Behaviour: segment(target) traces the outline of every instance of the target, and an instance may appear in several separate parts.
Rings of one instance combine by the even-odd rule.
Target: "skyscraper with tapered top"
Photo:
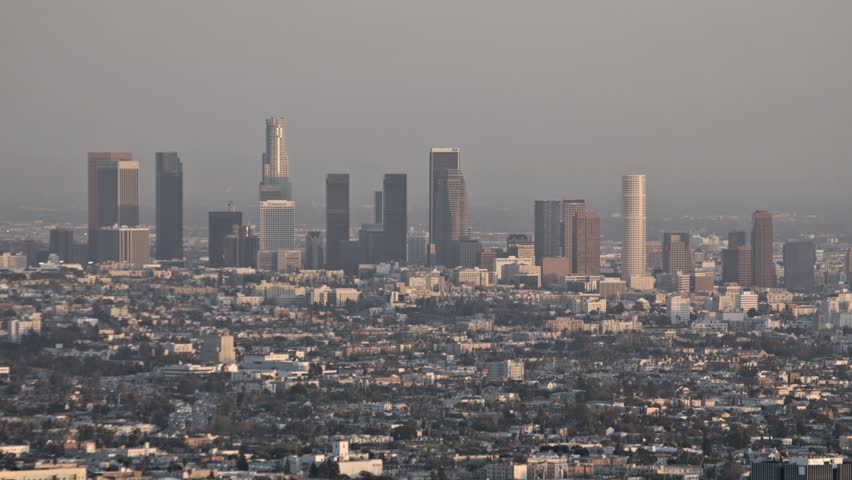
[[[623,208],[622,212],[624,225],[624,237],[622,247],[622,270],[623,278],[628,279],[632,276],[642,275],[646,274],[646,176],[642,174],[623,175]]]
[[[292,187],[290,180],[289,160],[287,151],[286,132],[286,119],[278,117],[274,117],[266,119],[266,150],[262,157],[262,179],[259,190],[261,200],[293,200]]]

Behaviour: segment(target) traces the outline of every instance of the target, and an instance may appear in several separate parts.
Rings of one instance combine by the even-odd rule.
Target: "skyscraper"
[[[573,242],[574,236],[573,232],[574,218],[579,212],[585,211],[585,201],[580,199],[575,200],[562,200],[562,256],[568,259],[571,273],[575,270],[574,259],[574,244]]]
[[[646,176],[642,174],[631,174],[623,176],[623,204],[624,238],[622,246],[622,268],[623,278],[628,279],[632,276],[646,274]]]
[[[212,268],[216,268],[224,266],[224,245],[225,237],[233,232],[235,227],[242,225],[242,213],[234,210],[233,204],[229,202],[227,211],[211,211],[208,215],[208,255],[209,257],[208,266]]]
[[[385,245],[384,249],[385,259],[389,261],[406,262],[407,230],[407,174],[385,174],[383,180],[383,191],[381,196],[383,205],[383,215],[384,239]]]
[[[814,243],[809,241],[801,241],[797,242],[789,242],[784,245],[783,252],[784,274],[784,285],[786,289],[797,291],[809,291],[814,289],[815,285],[814,277],[816,258],[816,247]]]
[[[439,200],[438,192],[440,173],[443,170],[458,170],[461,168],[460,161],[460,150],[456,148],[437,147],[430,149],[429,160],[429,237],[431,242],[438,242],[438,237],[436,228],[437,224],[436,218],[439,213]]]
[[[762,287],[771,288],[776,286],[776,271],[773,259],[773,232],[772,215],[767,211],[755,211],[753,215],[752,248],[752,263],[753,285],[757,287]]]
[[[139,200],[138,179],[139,163],[132,160],[132,153],[90,152],[88,156],[88,223],[89,261],[97,261],[97,229],[105,227],[111,227],[116,225],[137,226],[139,219]]]
[[[573,269],[573,273],[581,275],[600,275],[600,218],[597,213],[585,211],[581,211],[574,215],[572,231],[573,237],[573,246],[572,250],[574,256],[572,260]]]
[[[744,246],[748,245],[747,238],[747,232],[743,231],[730,231],[728,237],[728,248],[734,248],[740,246]]]
[[[752,247],[745,245],[722,250],[722,275],[721,279],[722,283],[735,283],[743,287],[749,287],[753,284],[752,263]]]
[[[693,271],[692,254],[690,246],[690,233],[674,233],[664,232],[662,257],[663,263],[663,271],[667,273],[689,273]]]
[[[374,191],[374,224],[381,224],[383,221],[383,191]]]
[[[156,162],[156,255],[157,259],[183,259],[183,187],[182,164],[176,152],[157,152],[155,156]]]
[[[407,265],[424,266],[428,264],[429,258],[428,253],[430,242],[428,232],[414,232],[408,234],[407,245]]]
[[[377,264],[386,260],[385,241],[385,232],[382,224],[363,224],[358,233],[358,243],[360,250],[359,262],[363,264]]]
[[[74,242],[74,229],[58,227],[50,230],[49,247],[50,253],[53,253],[57,255],[62,262],[71,262]]]
[[[563,256],[562,238],[562,206],[560,201],[550,201],[536,200],[534,204],[534,224],[535,256],[537,265],[542,265],[542,258],[549,257],[559,257]]]
[[[266,120],[266,149],[262,161],[262,180],[259,187],[260,200],[293,200],[292,187],[289,177],[289,161],[286,142],[286,118],[273,117]]]
[[[305,245],[305,253],[303,259],[303,265],[305,269],[320,269],[324,267],[325,263],[324,246],[322,232],[318,231],[309,231],[306,236]]]
[[[349,174],[327,174],[326,179],[326,262],[329,268],[338,269],[342,267],[342,261],[340,253],[341,247],[341,242],[349,240],[350,218],[349,191]]]
[[[470,227],[469,208],[465,180],[461,171],[457,169],[444,169],[439,172],[436,192],[437,202],[437,212],[434,218],[433,229],[436,235],[433,239],[436,249],[438,264],[450,267],[456,266],[458,262],[458,240],[470,236]]]
[[[294,236],[294,223],[295,205],[293,201],[287,200],[266,200],[260,202],[259,239],[260,237],[260,250],[286,250],[293,249],[295,245]]]
[[[224,262],[222,266],[244,268],[257,268],[257,260],[259,248],[259,237],[257,236],[253,225],[242,225],[234,227],[234,231],[230,234],[225,236],[224,243]]]

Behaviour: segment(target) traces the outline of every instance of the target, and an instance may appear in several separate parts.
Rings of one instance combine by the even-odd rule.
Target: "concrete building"
[[[523,361],[509,360],[503,360],[505,361],[491,362],[487,363],[487,376],[489,380],[499,380],[524,381],[524,365]]]
[[[673,295],[667,298],[667,310],[670,321],[673,325],[690,323],[691,303],[689,297]]]
[[[573,257],[571,261],[573,268],[573,273],[580,275],[600,275],[600,216],[596,213],[585,211],[580,211],[573,216],[572,239],[572,251]]]
[[[199,360],[203,363],[222,363],[227,364],[236,362],[234,346],[234,340],[233,336],[226,334],[211,333],[203,335],[203,341],[199,356]]]
[[[295,248],[295,202],[288,200],[266,200],[260,202],[259,234],[260,250],[289,250]]]
[[[739,245],[732,248],[727,248],[722,251],[722,274],[721,279],[722,283],[735,283],[744,287],[749,287],[753,284],[752,269],[752,251],[751,246]]]
[[[666,273],[689,273],[693,271],[692,253],[690,245],[690,233],[677,233],[665,232],[663,239],[662,251],[663,271]]]
[[[753,215],[752,246],[752,273],[753,277],[752,282],[754,286],[758,287],[771,288],[776,286],[776,273],[775,264],[773,258],[773,228],[772,215],[766,211],[755,211]]]

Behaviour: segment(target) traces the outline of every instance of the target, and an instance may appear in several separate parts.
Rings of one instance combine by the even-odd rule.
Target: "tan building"
[[[6,471],[0,471],[0,480],[87,480],[87,472],[86,468],[80,467],[64,467],[62,468],[52,468],[28,470]]]

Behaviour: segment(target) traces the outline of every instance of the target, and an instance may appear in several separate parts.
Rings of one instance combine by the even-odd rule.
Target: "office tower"
[[[203,363],[235,363],[236,359],[234,347],[234,337],[228,334],[208,334],[203,335],[203,341],[199,356],[199,360]]]
[[[848,284],[850,283],[849,279],[852,278],[852,248],[851,248],[847,251],[846,260],[847,283]]]
[[[182,164],[176,152],[157,152],[155,156],[156,164],[156,213],[156,259],[183,259],[183,187]]]
[[[49,250],[58,256],[60,260],[67,263],[71,262],[74,242],[74,229],[58,227],[50,230]]]
[[[259,187],[260,201],[271,200],[293,200],[292,189],[289,177],[289,162],[286,143],[286,119],[273,117],[266,120],[266,150],[263,155],[262,166],[262,180]]]
[[[714,271],[696,271],[691,274],[690,283],[690,291],[701,293],[711,292],[714,290],[715,276]]]
[[[757,287],[762,287],[771,288],[776,286],[776,274],[775,265],[773,259],[773,227],[771,214],[767,211],[755,211],[753,215],[752,248],[752,265],[753,285]]]
[[[798,242],[787,242],[783,248],[784,278],[784,285],[786,289],[797,291],[809,291],[814,289],[815,285],[814,277],[816,258],[816,247],[814,243],[809,241],[800,241]]]
[[[339,248],[340,266],[336,269],[342,269],[347,274],[357,274],[359,269],[359,265],[361,262],[362,252],[360,246],[360,242],[357,240],[343,240],[338,243]]]
[[[242,225],[242,213],[234,210],[233,203],[229,202],[227,211],[212,211],[208,213],[208,266],[212,268],[218,268],[224,266],[224,243],[225,237],[233,232],[235,227]]]
[[[509,256],[513,256],[523,260],[530,265],[535,265],[535,247],[534,243],[527,240],[528,241],[514,241],[511,243],[507,243],[507,249],[506,251]]]
[[[574,247],[573,240],[574,236],[573,232],[574,218],[579,212],[585,211],[585,200],[577,199],[579,200],[562,200],[562,256],[569,259],[570,269],[573,272],[576,268],[574,264]]]
[[[507,251],[513,247],[521,244],[526,245],[532,243],[528,235],[524,233],[509,233],[506,238],[506,245]]]
[[[644,275],[646,271],[646,177],[643,173],[623,176],[623,206],[624,238],[622,246],[622,272],[625,279],[635,275]]]
[[[739,246],[722,250],[722,283],[735,283],[744,287],[749,287],[753,284],[752,263],[752,250],[750,246]]]
[[[349,240],[350,217],[349,190],[349,174],[327,174],[326,179],[326,261],[329,268],[338,269],[342,267],[340,251],[342,242]]]
[[[463,238],[458,241],[459,262],[459,266],[467,268],[480,267],[482,247],[480,240],[468,238]]]
[[[569,265],[573,267],[573,273],[581,275],[600,275],[600,218],[597,213],[585,211],[580,211],[575,214],[573,218],[572,237],[572,249],[573,257]]]
[[[309,231],[306,235],[304,260],[303,264],[305,269],[321,269],[325,266],[324,243],[322,232],[316,231]]]
[[[424,266],[428,265],[429,257],[428,253],[430,244],[428,232],[413,232],[408,234],[407,243],[407,264],[414,266]]]
[[[678,295],[673,295],[668,297],[667,302],[667,310],[671,324],[675,325],[689,323],[691,311],[691,303],[690,298]]]
[[[259,228],[260,250],[286,250],[293,249],[295,245],[294,235],[295,209],[295,205],[293,201],[287,200],[266,200],[260,202],[260,213]]]
[[[257,268],[257,257],[259,249],[259,238],[256,233],[253,225],[240,225],[234,227],[234,231],[225,237],[224,242],[224,261],[223,266],[229,267],[248,268]]]
[[[381,224],[383,221],[383,191],[374,191],[374,224]]]
[[[741,246],[748,246],[747,237],[747,231],[730,231],[728,237],[728,248],[733,248]]]
[[[358,233],[358,242],[360,249],[360,263],[365,264],[377,264],[386,261],[386,253],[385,249],[386,239],[383,225],[379,224],[363,224]]]
[[[438,226],[437,219],[439,212],[439,207],[440,199],[438,192],[441,171],[448,170],[461,170],[459,148],[448,148],[440,147],[438,148],[432,148],[429,155],[429,221],[429,237],[431,242],[435,243],[440,240],[436,227]],[[431,250],[438,247],[430,247],[430,263],[436,263],[437,259],[431,259]]]
[[[97,230],[103,227],[122,226],[137,226],[139,218],[139,200],[138,179],[139,163],[132,160],[132,153],[90,152],[88,156],[88,209],[89,255],[90,261],[97,261]]]
[[[672,233],[664,232],[662,251],[663,271],[667,273],[678,273],[676,272],[688,273],[692,272],[693,267],[692,256],[690,245],[690,233]]]
[[[128,264],[138,268],[150,262],[150,229],[146,227],[124,227],[114,226],[97,229],[97,241],[98,249],[96,256],[98,262],[114,262]]]
[[[405,262],[406,258],[407,234],[407,174],[385,174],[383,180],[383,190],[382,194],[383,214],[384,238],[385,243],[384,252],[387,261]]]
[[[558,201],[550,201],[536,200],[534,204],[534,224],[535,256],[537,265],[542,265],[542,259],[546,257],[559,257],[563,256],[562,238],[562,202]]]
[[[461,171],[457,169],[444,169],[439,172],[436,192],[437,202],[437,212],[433,220],[434,237],[431,238],[435,245],[438,264],[449,267],[455,267],[458,262],[458,256],[457,243],[459,239],[470,236],[470,224],[468,198],[465,181]]]

